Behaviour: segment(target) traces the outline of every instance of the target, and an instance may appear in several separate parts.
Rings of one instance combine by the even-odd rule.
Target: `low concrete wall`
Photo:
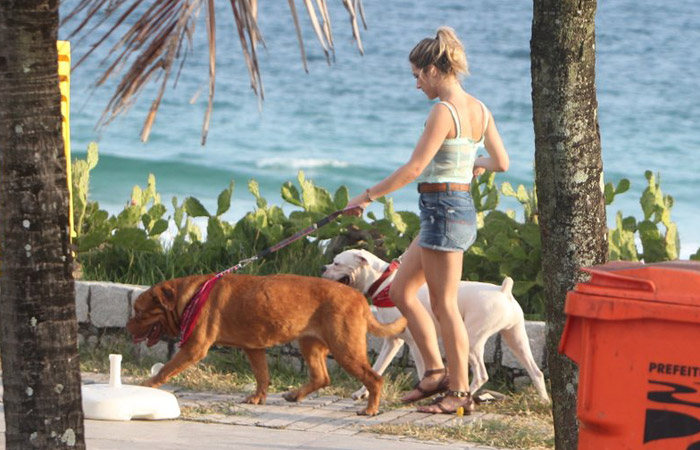
[[[80,331],[79,343],[90,345],[98,345],[102,339],[114,339],[115,334],[126,336],[124,328],[131,314],[134,299],[149,287],[113,283],[76,281],[76,308]],[[529,377],[508,346],[502,342],[500,335],[496,334],[487,341],[485,348],[485,363],[492,378],[499,378],[508,383],[512,383],[516,389],[530,383]],[[534,358],[540,368],[547,374],[545,343],[545,322],[527,321],[526,328]],[[142,356],[149,356],[165,361],[170,358],[176,349],[175,343],[162,341],[151,348],[147,348],[144,343],[139,343],[136,354]],[[276,351],[299,370],[304,367],[301,356],[295,342],[278,347]],[[381,348],[382,340],[370,335],[368,339],[368,352],[373,361]],[[395,363],[403,361],[413,368],[413,362],[406,345],[395,359]]]

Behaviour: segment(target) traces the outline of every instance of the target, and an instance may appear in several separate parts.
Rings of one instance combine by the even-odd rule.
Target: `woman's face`
[[[411,66],[413,75],[416,80],[416,88],[422,90],[428,98],[432,100],[437,97],[436,80],[434,74],[435,71],[433,67],[429,66],[425,68],[421,69],[412,64]]]

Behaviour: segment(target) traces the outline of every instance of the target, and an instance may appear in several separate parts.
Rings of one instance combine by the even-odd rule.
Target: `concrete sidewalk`
[[[409,407],[388,411],[373,417],[356,416],[356,412],[364,403],[334,396],[311,397],[300,403],[288,403],[278,394],[269,395],[267,404],[257,406],[242,404],[243,394],[228,395],[188,391],[166,386],[177,397],[183,414],[179,420],[155,421],[132,421],[122,422],[85,420],[86,448],[100,450],[128,449],[133,450],[213,450],[234,448],[238,450],[279,449],[342,449],[433,450],[444,448],[472,450],[492,448],[460,442],[430,442],[399,436],[377,434],[366,431],[366,427],[381,424],[407,424],[444,426],[464,424],[495,417],[491,414],[478,413],[467,417],[419,413]],[[108,382],[104,375],[83,373],[83,384]],[[3,434],[0,449],[4,449],[4,413],[0,430]]]

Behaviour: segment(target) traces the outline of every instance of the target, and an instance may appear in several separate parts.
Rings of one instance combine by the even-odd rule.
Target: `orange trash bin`
[[[577,363],[579,368],[577,411],[579,422],[579,450],[632,449],[657,450],[700,450],[700,262],[673,261],[653,264],[618,262],[583,269],[592,275],[590,281],[578,284],[567,294],[565,309],[567,319],[558,349]]]

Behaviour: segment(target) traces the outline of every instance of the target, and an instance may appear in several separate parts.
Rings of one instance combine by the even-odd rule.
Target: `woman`
[[[433,413],[454,413],[461,407],[466,415],[474,409],[468,381],[468,335],[457,307],[457,289],[461,278],[463,253],[476,239],[476,213],[469,190],[471,178],[486,171],[507,171],[509,159],[493,118],[483,103],[463,90],[459,78],[469,72],[463,46],[452,28],[440,27],[435,38],[425,38],[410,52],[409,59],[416,85],[430,100],[439,99],[429,113],[424,130],[408,162],[377,184],[350,200],[347,208],[359,215],[376,198],[386,195],[401,188],[415,180],[419,181],[420,233],[406,251],[391,288],[390,295],[405,317],[428,369],[412,391],[402,398],[403,402],[410,403],[445,392],[431,404],[419,407],[419,411]],[[416,292],[426,282],[428,286],[432,310],[440,326],[448,367],[444,367],[439,348],[436,329],[428,313],[417,300]],[[476,156],[476,149],[483,144],[489,157]]]

